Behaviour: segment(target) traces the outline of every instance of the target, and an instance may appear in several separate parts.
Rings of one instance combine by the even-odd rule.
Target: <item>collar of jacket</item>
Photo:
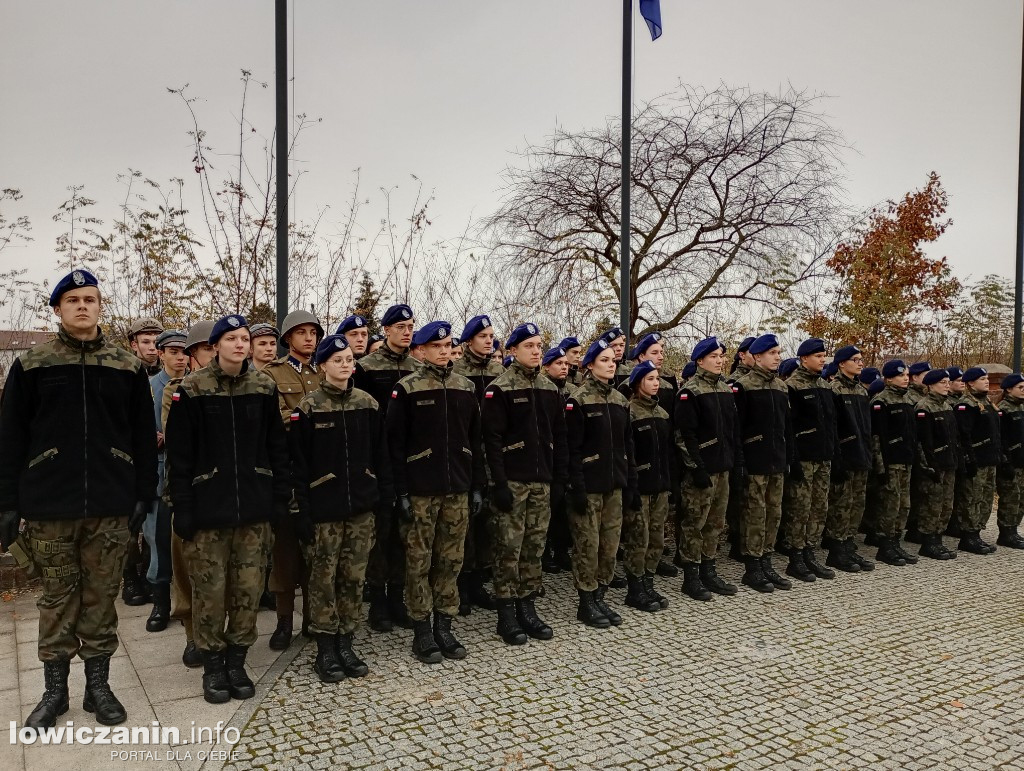
[[[1022,400],[1012,396],[1008,393],[1005,393],[1003,401],[1009,402],[1010,404],[1017,405],[1024,403],[1024,400]]]
[[[808,369],[802,365],[799,365],[793,374],[813,383],[822,378],[822,373],[820,372],[816,373]]]
[[[750,369],[750,374],[757,375],[766,382],[772,382],[778,375],[777,371],[770,371],[756,364]]]
[[[840,371],[837,374],[837,379],[843,384],[850,387],[857,385],[863,386],[858,379],[849,377]]]
[[[424,360],[421,364],[421,371],[434,376],[443,381],[447,379],[451,372],[454,365],[449,361],[447,365],[443,367],[436,365]]]
[[[656,398],[643,395],[636,391],[631,397],[631,401],[633,401],[651,410],[659,404]]]
[[[696,376],[713,385],[718,383],[721,379],[721,374],[715,374],[705,369],[698,365],[696,371]]]
[[[57,337],[61,343],[72,350],[79,353],[94,353],[104,346],[106,342],[102,329],[103,328],[97,327],[97,337],[91,340],[80,340],[74,337],[61,325],[58,327]]]
[[[900,396],[905,395],[908,391],[908,387],[900,387],[890,384],[886,384],[885,389],[890,390],[894,393]]]
[[[343,390],[331,384],[325,379],[321,381],[320,388],[326,393],[335,398],[343,400],[350,396],[354,387],[353,380],[350,378],[347,382],[347,387]]]
[[[377,350],[382,356],[394,362],[399,363],[403,362],[409,356],[409,348],[405,348],[400,352],[395,352],[389,345],[387,341]]]
[[[487,367],[490,360],[490,356],[483,357],[472,351],[468,345],[464,348],[463,357],[475,367],[483,369]]]
[[[531,381],[535,380],[540,371],[539,367],[535,368],[531,368],[521,364],[518,360],[514,360],[510,366],[510,369],[513,369]]]
[[[311,360],[305,364],[304,364],[289,354],[286,358],[286,362],[299,374],[303,374],[303,368],[308,367],[312,372],[316,373],[317,369]]]
[[[611,382],[606,382],[601,380],[596,377],[592,377],[591,380],[596,391],[602,396],[606,398],[610,394],[613,389],[613,386]]]
[[[750,372],[751,368],[746,365],[742,363],[738,363],[736,367],[730,373],[733,378],[737,379],[742,376]]]
[[[218,380],[226,379],[231,380],[240,378],[248,372],[250,364],[248,359],[243,361],[241,369],[238,375],[231,375],[225,372],[219,363],[219,357],[215,356],[207,366],[213,373]]]
[[[548,375],[548,378],[560,389],[565,388],[567,382],[567,378],[555,378]]]
[[[984,404],[988,403],[989,399],[989,394],[986,392],[979,393],[969,388],[964,395],[977,402],[984,410]]]
[[[909,383],[908,389],[904,389],[904,392],[909,389],[914,391],[922,395],[927,395],[928,392],[925,386],[917,383]]]

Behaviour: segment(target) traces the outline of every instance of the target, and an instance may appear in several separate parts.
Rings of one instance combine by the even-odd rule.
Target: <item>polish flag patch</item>
[[[566,403],[566,411],[571,411],[574,409],[574,405],[571,403]]]
[[[731,388],[734,393],[738,393],[739,392],[739,388],[736,386],[732,386]]]
[[[176,402],[180,400],[180,394],[179,392],[175,392],[172,396],[172,401]]]
[[[391,396],[392,399],[396,399],[398,397],[398,393],[397,389],[395,390],[393,390]]]
[[[874,410],[879,411],[882,409],[882,405],[878,404],[875,404],[873,407]]]
[[[924,418],[926,417],[926,413],[924,412],[918,412],[917,415],[920,418]]]
[[[688,394],[684,392],[680,394],[680,400],[684,401],[688,399]]]
[[[299,420],[299,413],[300,412],[296,411],[292,413],[291,412],[290,420],[294,422]]]
[[[958,407],[958,411],[964,411],[967,409],[966,405],[959,405]]]
[[[493,398],[494,394],[492,391],[486,391],[484,395],[484,399],[489,399]]]

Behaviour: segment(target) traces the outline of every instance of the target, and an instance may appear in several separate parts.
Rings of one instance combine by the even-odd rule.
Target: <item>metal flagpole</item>
[[[1018,192],[1015,283],[1014,310],[1013,365],[1013,372],[1021,372],[1022,336],[1022,291],[1024,291],[1024,38],[1022,38],[1022,68],[1018,168]]]
[[[631,335],[630,318],[630,272],[631,268],[630,231],[631,136],[632,78],[632,0],[623,0],[622,89],[622,141],[621,156],[622,176],[621,180],[620,257],[620,325],[625,337],[625,341],[628,349]]]
[[[276,0],[275,11],[276,83],[276,204],[277,208],[276,235],[276,304],[277,326],[281,325],[288,312],[288,262],[289,252],[288,229],[288,148],[289,140],[287,66],[287,0]]]

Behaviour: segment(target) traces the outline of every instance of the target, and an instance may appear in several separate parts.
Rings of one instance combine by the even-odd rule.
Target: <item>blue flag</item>
[[[651,35],[652,41],[660,37],[662,33],[662,28],[660,0],[639,0],[640,13],[645,20],[648,26]]]

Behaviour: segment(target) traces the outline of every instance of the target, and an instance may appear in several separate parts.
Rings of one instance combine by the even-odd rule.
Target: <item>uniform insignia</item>
[[[490,327],[491,323],[488,317],[487,318],[486,316],[482,318],[480,323],[482,328]]]
[[[572,411],[574,407],[575,406],[571,403],[566,403],[566,411]]]
[[[299,415],[298,411],[291,413],[290,420],[293,421],[298,421],[299,419]]]
[[[409,311],[404,309],[400,312],[402,316],[407,319],[411,317],[411,315]]]
[[[597,341],[600,348],[605,349],[608,347],[608,343],[603,339]]]
[[[347,347],[347,343],[345,343],[342,339],[338,338],[340,339],[335,340],[335,347],[339,349],[343,349]]]
[[[391,398],[395,399],[398,397],[398,393],[397,389],[395,390],[393,390],[391,394]]]
[[[363,323],[361,319],[357,318],[354,322],[356,327],[361,327]]]
[[[530,334],[536,334],[537,332],[536,327],[531,324],[527,324],[527,329]]]
[[[237,317],[233,316],[227,318],[228,324],[233,327],[238,327],[240,323]]]
[[[739,388],[736,386],[732,386],[731,389],[734,393],[738,393],[739,392]]]
[[[684,393],[681,393],[680,396],[680,400],[687,400],[688,398],[688,394]]]
[[[875,404],[873,407],[874,410],[879,411],[882,409],[882,405],[878,404]]]
[[[438,331],[437,337],[443,339],[446,335],[446,331],[444,328],[439,328]]]
[[[919,418],[923,418],[926,417],[926,413],[924,412],[918,412],[917,415]]]
[[[966,405],[958,405],[958,411],[964,411],[967,409]]]
[[[175,402],[180,400],[180,393],[176,392],[172,395],[172,401],[176,401]]]
[[[78,286],[83,286],[85,282],[85,278],[81,271],[74,271],[72,277],[74,283]]]
[[[486,391],[483,397],[488,399],[493,398],[493,394],[494,395],[492,391]]]

